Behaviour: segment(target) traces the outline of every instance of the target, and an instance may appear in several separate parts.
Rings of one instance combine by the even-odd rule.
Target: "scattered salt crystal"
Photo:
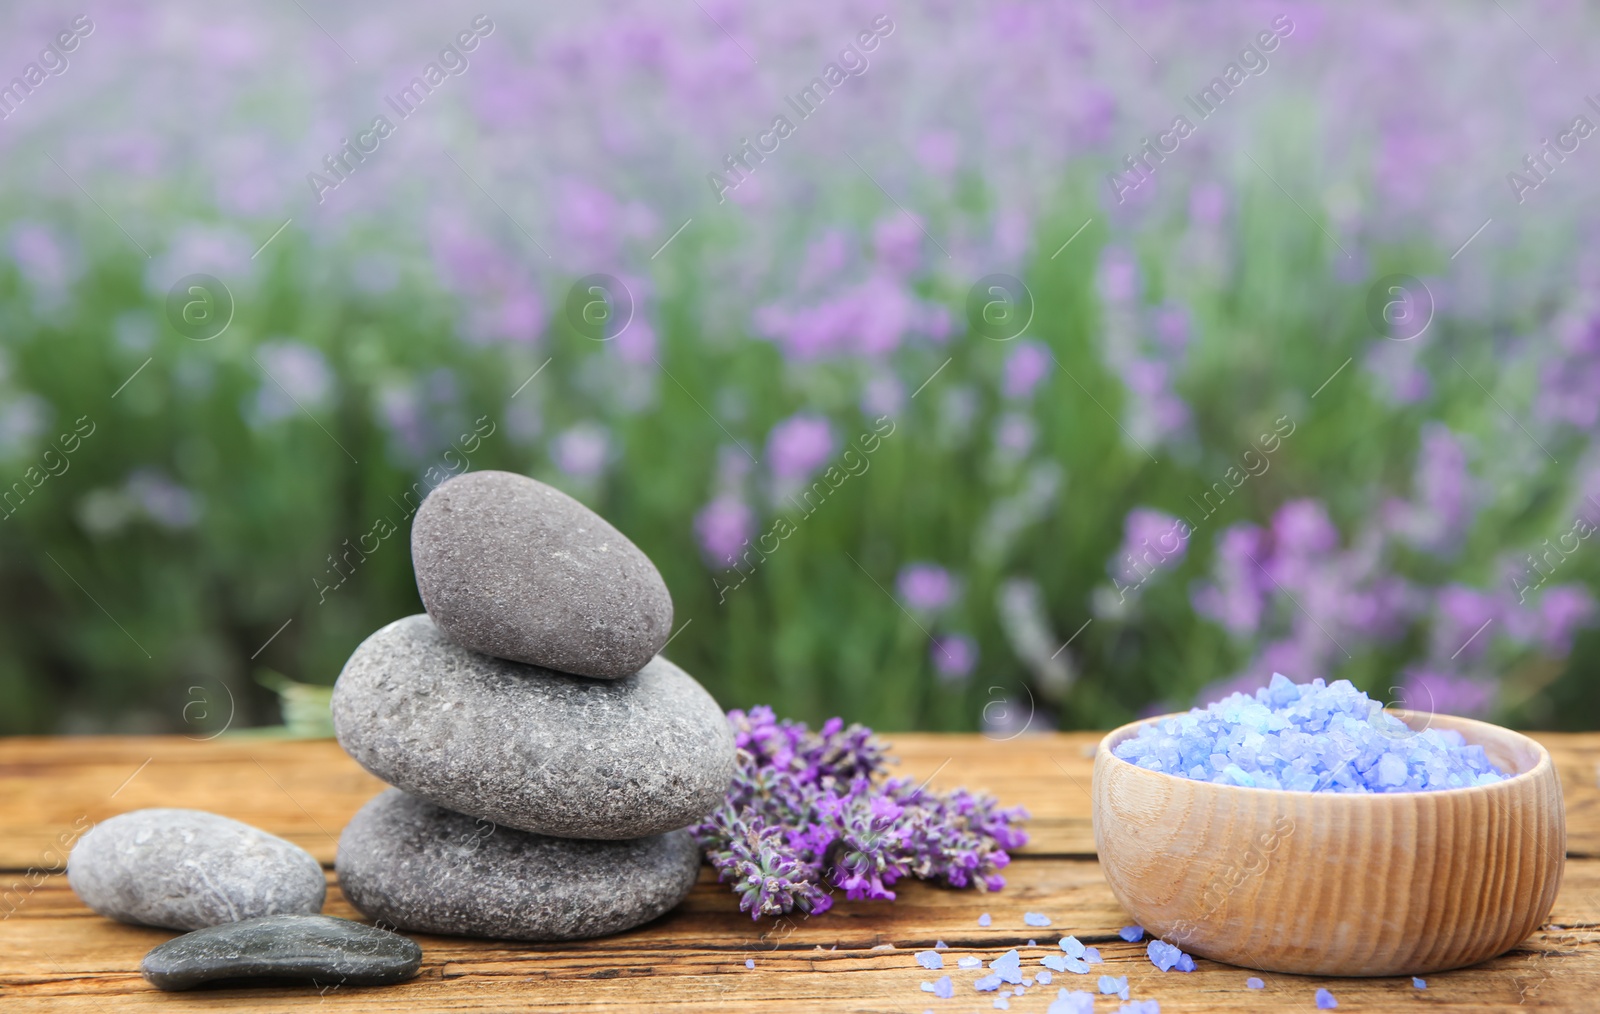
[[[1147,1000],[1135,1001],[1119,1006],[1117,1014],[1160,1014],[1160,1006],[1157,1000]]]
[[[1117,934],[1124,940],[1128,942],[1137,942],[1143,938],[1144,934],[1144,930],[1141,926],[1135,925],[1121,927]]]
[[[753,958],[747,958],[744,963],[747,969],[754,969],[755,965],[755,962]]]
[[[950,999],[953,995],[953,985],[951,977],[947,975],[940,978],[935,982],[921,982],[921,990],[932,993],[942,999]]]
[[[1147,946],[1147,955],[1150,961],[1159,969],[1164,972],[1169,971],[1175,966],[1182,955],[1181,949],[1158,939],[1152,939]]]
[[[1059,990],[1057,998],[1053,1000],[1047,1010],[1046,1014],[1093,1014],[1094,1006],[1094,996],[1086,991],[1070,991],[1063,988]]]
[[[975,956],[966,956],[959,959],[957,963],[959,968],[966,969],[980,968],[983,964],[981,959]]]
[[[1196,967],[1192,956],[1186,953],[1181,954],[1175,967],[1178,971],[1186,973],[1195,971]]]
[[[1005,998],[1010,997],[1013,993],[1013,991],[1009,989],[1002,989],[998,994],[1000,998]]]
[[[993,1006],[998,1009],[1010,1009],[1009,1001],[1003,997],[997,997],[993,1002]]]
[[[1048,985],[1052,983],[1053,976],[1050,970],[1045,970],[1038,973],[1035,980],[1042,985]]]
[[[999,988],[1002,982],[1001,977],[995,973],[978,978],[974,983],[975,989],[979,991],[993,992]]]
[[[1020,986],[1014,991],[1014,996],[1019,997],[1023,996],[1026,991],[1024,987]]]
[[[943,967],[943,958],[937,951],[925,950],[916,953],[915,957],[919,965],[928,970],[937,970]]]
[[[1015,948],[990,962],[989,967],[992,973],[999,976],[1002,981],[1012,984],[1020,984],[1022,975],[1020,967],[1020,954]]]
[[[1026,925],[1034,927],[1045,927],[1051,924],[1050,918],[1042,913],[1030,912],[1024,914],[1024,921]]]
[[[1030,976],[1024,975],[1022,981],[1022,986],[1032,986],[1034,982],[1034,978]]]
[[[1427,989],[1427,985],[1425,980],[1417,977],[1413,977],[1412,982],[1413,986],[1418,989]]]
[[[1346,680],[1297,684],[1275,673],[1270,684],[1251,695],[1239,693],[1179,717],[1148,724],[1113,749],[1117,757],[1148,769],[1197,780],[1267,789],[1369,793],[1423,791],[1492,784],[1507,776],[1490,762],[1482,746],[1468,745],[1458,732],[1433,729],[1416,732]]]
[[[1128,981],[1126,976],[1116,977],[1101,975],[1098,980],[1098,989],[1101,994],[1116,995],[1125,1001],[1128,997]]]
[[[943,940],[937,940],[934,946],[934,950],[941,951],[949,949],[947,945]]]
[[[1086,947],[1074,936],[1066,936],[1059,941],[1059,945],[1064,952],[1073,957],[1083,957],[1086,952]]]
[[[982,927],[990,927],[992,920],[989,913],[982,913],[978,919],[978,925]]]
[[[1316,991],[1315,1000],[1317,1008],[1324,1010],[1333,1009],[1338,1007],[1338,1002],[1330,991],[1324,988],[1320,988]]]
[[[1257,977],[1249,977],[1246,981],[1247,988],[1258,990],[1264,989],[1265,984],[1264,981]]]
[[[1094,946],[1090,946],[1085,949],[1084,958],[1088,964],[1098,964],[1103,963],[1103,959],[1098,948]]]
[[[1030,938],[1027,942],[1027,946],[1032,947],[1036,947],[1037,943],[1035,939]]]

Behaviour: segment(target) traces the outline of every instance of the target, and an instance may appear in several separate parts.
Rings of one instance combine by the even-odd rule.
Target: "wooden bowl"
[[[1093,778],[1093,823],[1100,863],[1118,901],[1148,932],[1193,953],[1230,964],[1278,972],[1346,976],[1417,975],[1469,965],[1505,953],[1545,922],[1556,897],[1564,865],[1565,824],[1559,780],[1549,754],[1539,743],[1510,730],[1463,718],[1395,711],[1411,728],[1455,729],[1512,777],[1496,784],[1459,789],[1383,794],[1284,791],[1214,784],[1141,768],[1113,755],[1112,749],[1155,718],[1124,726],[1108,734],[1098,746]]]

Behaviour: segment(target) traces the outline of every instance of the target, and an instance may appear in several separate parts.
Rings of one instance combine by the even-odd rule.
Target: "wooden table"
[[[143,954],[173,933],[113,923],[88,911],[68,889],[53,844],[115,813],[151,806],[195,807],[227,814],[297,842],[330,868],[327,914],[360,919],[335,886],[331,867],[338,833],[355,810],[383,787],[328,741],[289,742],[245,739],[107,738],[0,740],[0,898],[0,1011],[95,1011],[116,1008],[283,1010],[325,1003],[327,1010],[673,1010],[947,1012],[993,1010],[993,996],[972,990],[973,973],[953,968],[962,954],[991,958],[1020,947],[1030,974],[1065,932],[1101,948],[1109,975],[1128,975],[1134,999],[1159,999],[1163,1012],[1313,1010],[1317,987],[1332,989],[1343,1011],[1436,1010],[1600,1010],[1600,735],[1539,734],[1558,762],[1568,810],[1568,863],[1551,923],[1509,954],[1476,967],[1430,976],[1424,993],[1404,979],[1342,980],[1263,974],[1264,991],[1245,989],[1246,970],[1202,960],[1195,974],[1162,973],[1115,931],[1130,920],[1112,897],[1095,860],[1088,793],[1095,734],[1056,734],[996,742],[973,736],[907,734],[891,737],[904,775],[933,778],[933,786],[984,788],[1032,810],[1031,842],[1007,870],[1008,887],[997,895],[903,883],[896,903],[839,903],[824,916],[754,923],[707,870],[684,905],[651,925],[611,938],[567,944],[525,944],[425,936],[422,974],[407,984],[384,988],[211,989],[164,995],[145,984],[136,971]],[[938,976],[917,966],[913,954],[942,940],[957,996],[942,1001],[918,988]],[[1066,974],[1011,1001],[1011,1011],[1043,1012],[1060,985],[1093,989],[1092,980]],[[1028,928],[1023,913],[1042,912],[1054,920],[1050,928]],[[1115,1011],[1113,998],[1100,998],[1096,1011]]]

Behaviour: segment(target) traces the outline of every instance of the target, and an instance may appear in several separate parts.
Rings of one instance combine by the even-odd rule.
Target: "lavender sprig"
[[[887,750],[868,728],[833,717],[814,733],[804,723],[777,719],[770,707],[729,712],[738,750],[738,769],[723,806],[691,829],[723,881],[733,883],[742,909],[756,918],[790,912],[824,913],[832,904],[831,889],[841,888],[851,900],[896,898],[891,886],[908,875],[958,888],[1000,889],[1005,881],[998,871],[1010,862],[1009,852],[1028,841],[1020,826],[1029,814],[1021,807],[1001,808],[993,797],[960,789],[942,795],[903,779],[886,778]]]

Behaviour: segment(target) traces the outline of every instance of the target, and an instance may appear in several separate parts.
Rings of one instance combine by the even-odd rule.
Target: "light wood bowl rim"
[[[1459,794],[1500,792],[1514,793],[1523,791],[1527,784],[1550,776],[1555,766],[1548,750],[1536,740],[1520,732],[1480,720],[1432,712],[1419,712],[1402,709],[1383,709],[1405,722],[1410,716],[1427,715],[1430,719],[1443,718],[1463,726],[1454,730],[1462,733],[1468,745],[1486,745],[1469,733],[1479,730],[1492,730],[1493,735],[1508,737],[1522,747],[1531,748],[1539,760],[1527,770],[1511,775],[1495,783],[1443,789],[1422,789],[1399,792],[1369,793],[1276,789],[1260,786],[1242,786],[1192,779],[1185,776],[1143,767],[1116,756],[1112,749],[1124,739],[1133,737],[1138,729],[1150,724],[1185,716],[1190,712],[1175,712],[1138,720],[1119,727],[1106,734],[1096,747],[1096,757],[1103,753],[1110,766],[1121,765],[1145,775],[1168,779],[1221,792],[1263,792],[1286,796],[1306,796],[1330,801],[1329,805],[1362,805],[1358,803],[1336,804],[1330,800],[1340,799],[1371,801],[1385,799],[1452,798]]]

